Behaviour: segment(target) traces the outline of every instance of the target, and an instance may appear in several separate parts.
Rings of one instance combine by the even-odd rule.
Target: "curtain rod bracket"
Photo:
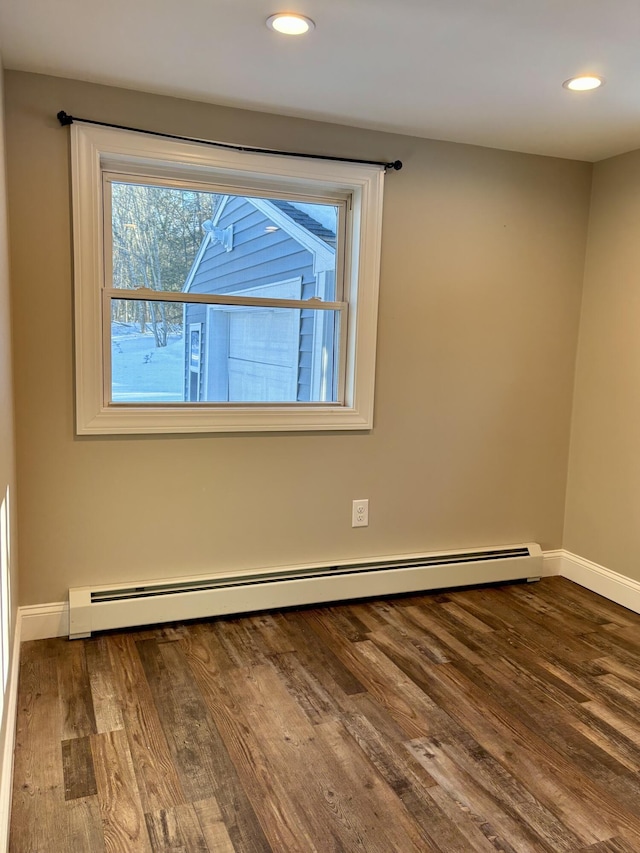
[[[74,120],[72,116],[68,115],[65,111],[62,110],[57,113],[57,117],[62,127],[67,126],[72,124]]]

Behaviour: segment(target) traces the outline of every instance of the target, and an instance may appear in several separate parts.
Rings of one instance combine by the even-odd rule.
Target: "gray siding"
[[[190,289],[191,293],[240,293],[246,289],[295,278],[302,279],[302,299],[309,299],[316,294],[316,283],[313,271],[313,255],[281,229],[274,232],[265,232],[265,228],[273,223],[252,205],[240,197],[230,197],[217,224],[221,229],[233,225],[233,249],[229,252],[218,242],[209,244],[195,273]],[[313,311],[304,308],[301,313],[300,356],[298,372],[298,401],[309,401],[311,394],[311,361],[313,322]],[[187,334],[189,323],[203,322],[203,343],[206,352],[206,307],[198,305],[189,305],[186,312]],[[185,384],[189,379],[188,358],[185,368]]]
[[[191,293],[210,293],[214,290],[219,293],[240,292],[244,289],[300,276],[312,295],[315,284],[313,274],[311,253],[282,230],[265,234],[265,227],[272,223],[249,203],[241,198],[232,197],[228,201],[217,225],[223,229],[232,224],[234,228],[233,251],[227,252],[219,242],[209,246],[201,261],[191,286]]]

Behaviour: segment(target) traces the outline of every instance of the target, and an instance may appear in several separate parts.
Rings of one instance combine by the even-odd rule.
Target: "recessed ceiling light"
[[[563,83],[563,87],[572,91],[587,91],[599,88],[604,84],[604,79],[595,75],[581,75],[568,79]]]
[[[315,24],[312,20],[302,15],[294,13],[277,13],[269,17],[266,22],[269,28],[283,34],[290,35],[302,35],[315,28]]]

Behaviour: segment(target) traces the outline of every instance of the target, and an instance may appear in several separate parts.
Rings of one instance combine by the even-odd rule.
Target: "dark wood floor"
[[[557,577],[534,584],[468,590],[103,635],[84,641],[48,640],[23,644],[10,849],[13,853],[106,853],[147,851],[245,853],[263,852],[480,853],[635,853],[640,849],[640,617]]]

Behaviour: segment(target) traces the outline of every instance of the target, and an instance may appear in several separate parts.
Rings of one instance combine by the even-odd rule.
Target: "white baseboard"
[[[562,575],[562,562],[566,552],[560,549],[556,550],[543,552],[543,576],[547,577],[552,576]]]
[[[67,602],[54,602],[51,603],[29,606],[19,608],[19,616],[21,623],[21,642],[26,641],[68,636],[69,630],[69,608]]]
[[[567,551],[562,551],[560,559],[560,575],[636,613],[640,613],[640,582]]]
[[[6,722],[4,737],[1,747],[0,786],[0,851],[8,851],[12,794],[13,769],[17,711],[21,634],[21,619],[18,611],[14,628],[13,644],[6,690],[5,694]]]

